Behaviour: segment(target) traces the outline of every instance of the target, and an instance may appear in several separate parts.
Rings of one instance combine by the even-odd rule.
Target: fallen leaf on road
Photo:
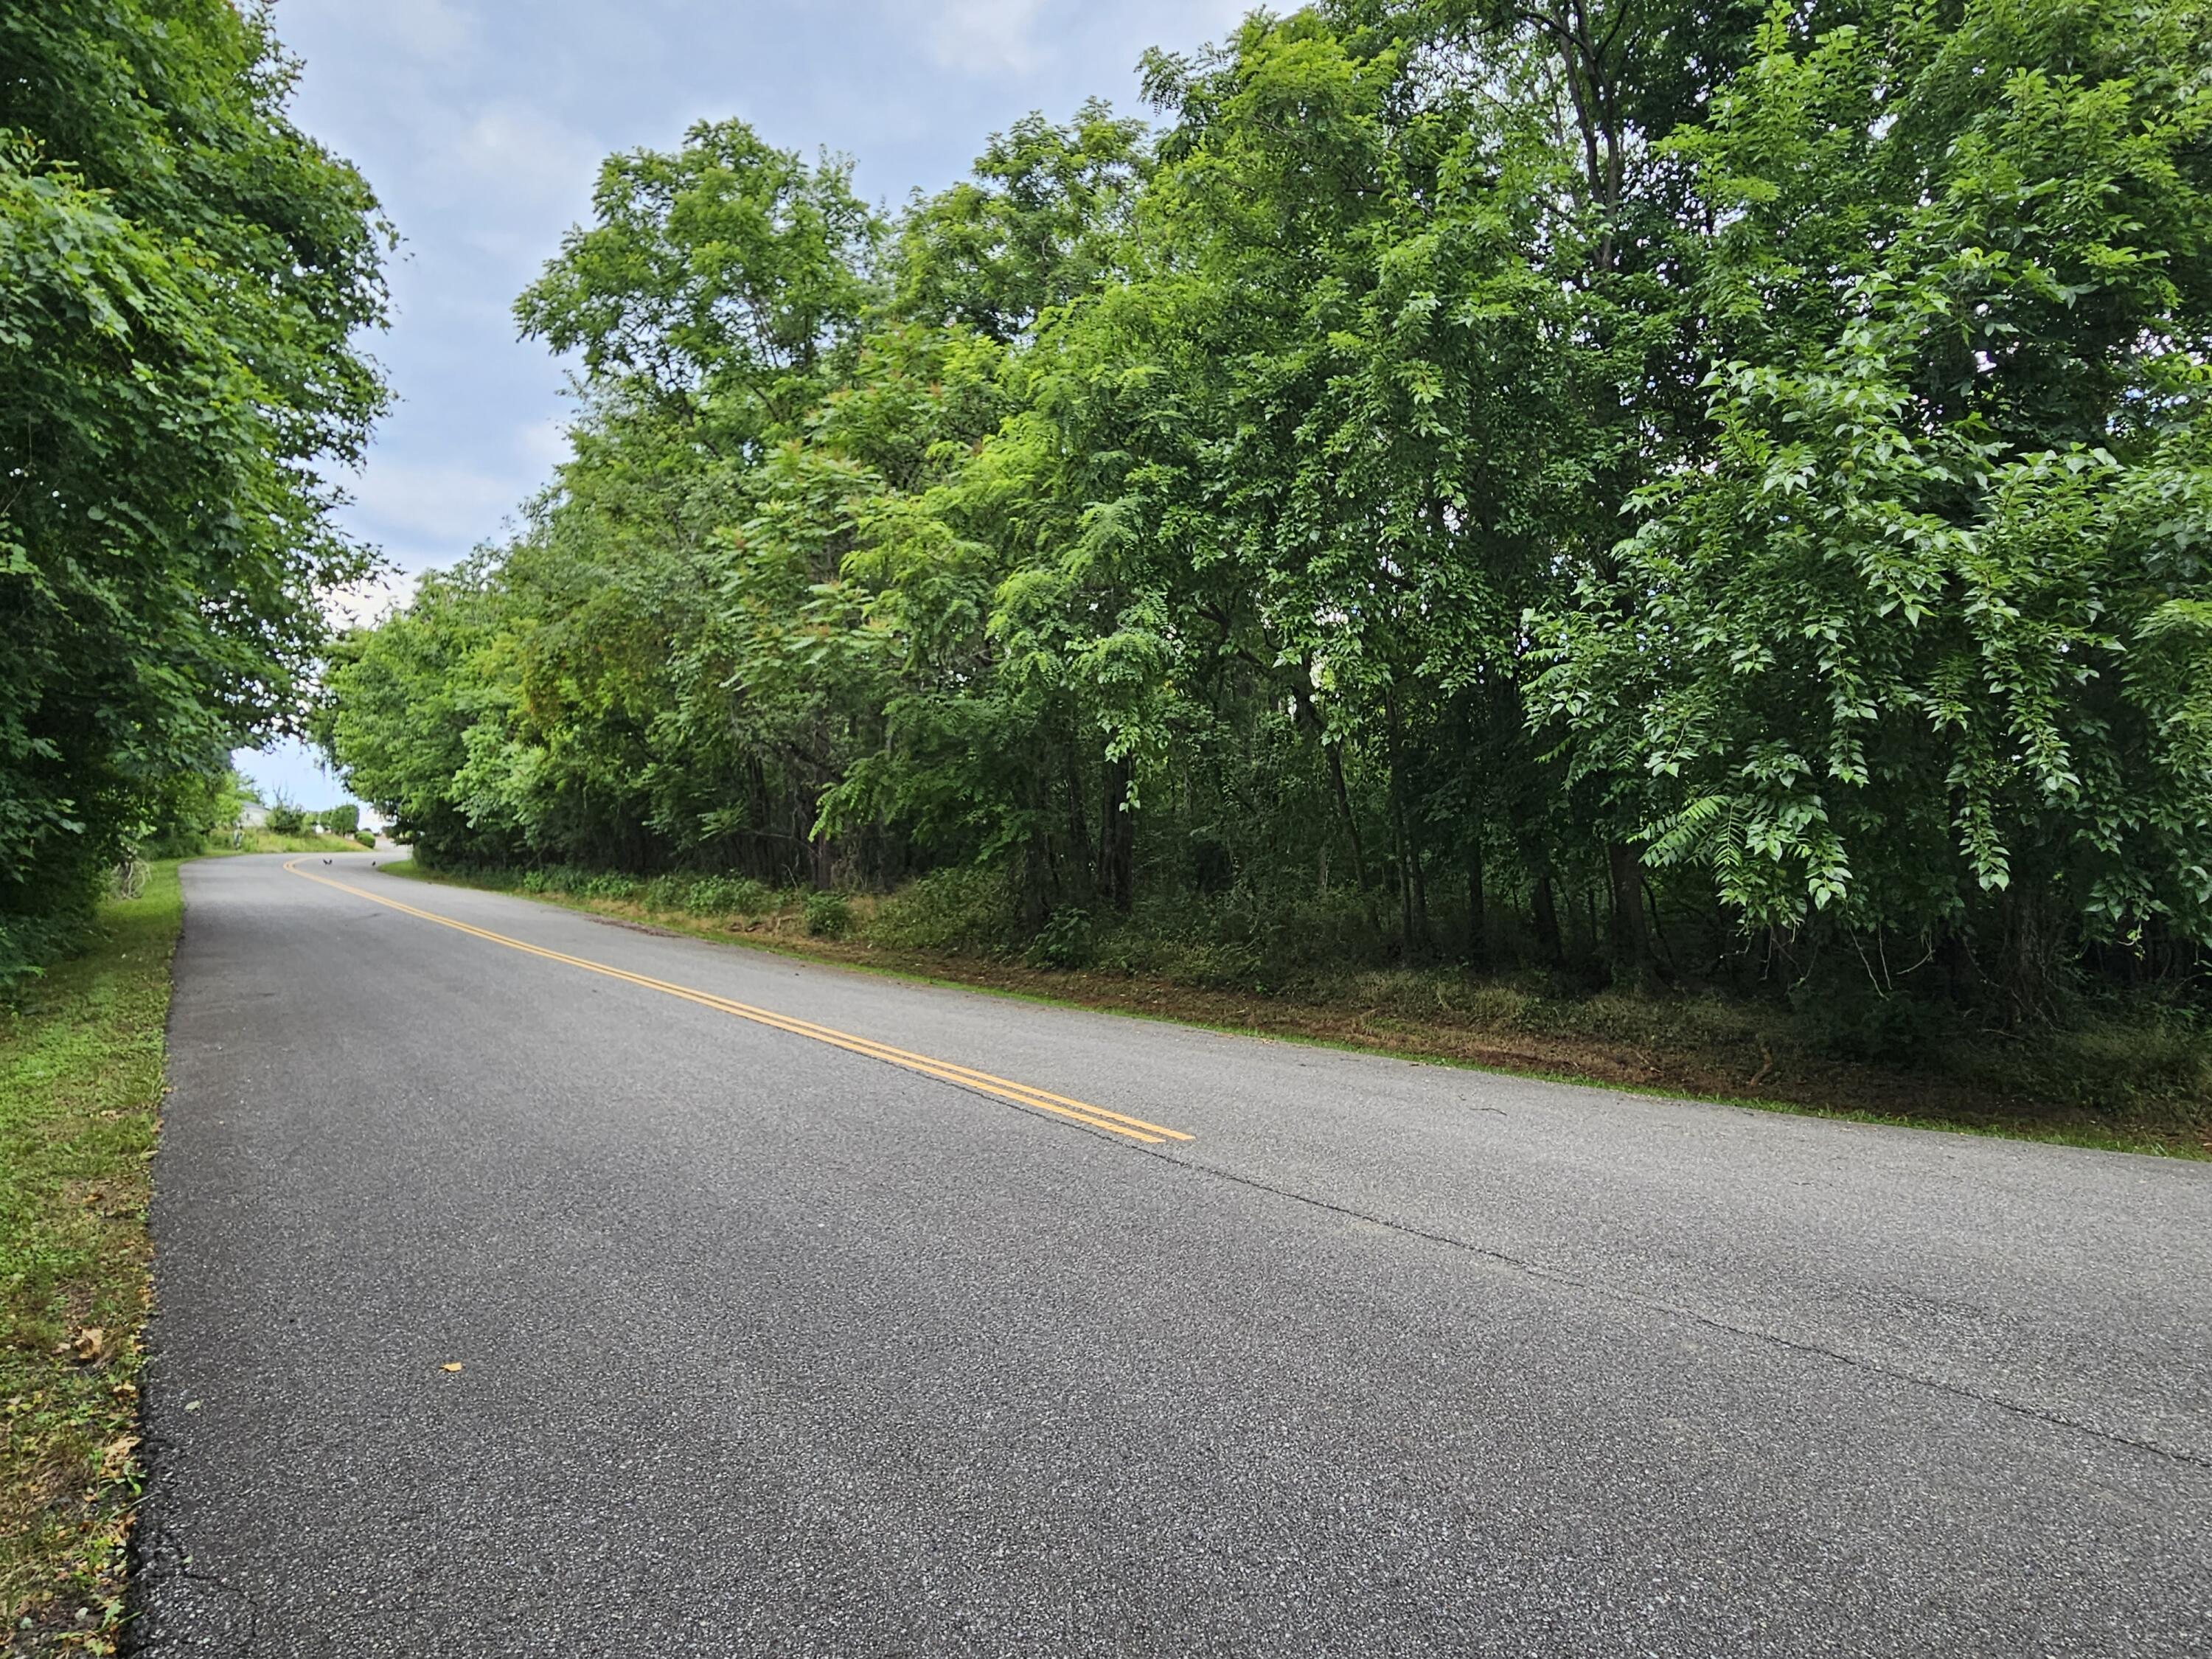
[[[462,1363],[448,1363],[443,1364],[441,1369],[447,1373],[459,1373],[464,1369]]]
[[[80,1362],[89,1364],[98,1361],[105,1353],[106,1334],[103,1328],[88,1327],[82,1329],[70,1345],[70,1351]]]

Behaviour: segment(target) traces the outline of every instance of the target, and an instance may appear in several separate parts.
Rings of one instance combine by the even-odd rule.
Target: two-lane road
[[[155,1180],[156,1292],[141,1651],[154,1656],[1690,1655],[2202,1656],[2212,1652],[2212,1166],[1785,1117],[1412,1065],[927,988],[630,929],[520,899],[391,879],[363,857],[192,864],[172,1024],[172,1084]]]

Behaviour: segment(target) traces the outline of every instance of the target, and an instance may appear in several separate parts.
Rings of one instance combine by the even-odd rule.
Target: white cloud
[[[519,456],[548,478],[555,468],[569,459],[571,451],[568,422],[556,418],[550,418],[530,424],[517,433],[514,447]]]
[[[455,557],[495,532],[539,481],[518,471],[494,473],[459,465],[412,463],[381,453],[374,457],[351,489],[356,504],[352,515],[373,539],[429,543],[451,550],[444,556]]]
[[[943,67],[975,74],[1025,73],[1040,67],[1047,53],[1035,36],[1036,26],[1043,9],[1043,0],[939,0],[935,5],[916,9],[932,57]]]
[[[324,592],[321,607],[325,623],[335,629],[375,624],[413,596],[416,574],[410,570],[385,569],[364,581]]]
[[[498,101],[479,109],[439,152],[438,181],[507,216],[519,206],[574,202],[579,208],[586,203],[605,149],[598,141],[540,109],[513,101]]]
[[[380,44],[387,44],[417,63],[452,69],[463,68],[473,56],[478,32],[477,21],[468,11],[445,0],[386,0],[375,6],[362,6],[358,0],[290,0],[279,16],[289,26],[296,12],[320,13],[340,20],[351,30]]]

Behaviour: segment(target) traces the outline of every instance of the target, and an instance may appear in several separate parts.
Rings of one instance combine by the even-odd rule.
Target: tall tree
[[[297,720],[303,680],[325,639],[319,593],[363,570],[366,556],[333,529],[328,465],[354,460],[385,392],[356,337],[384,319],[383,222],[361,176],[299,131],[284,113],[293,74],[261,15],[218,0],[56,3],[0,9],[0,981],[53,950],[88,908],[99,871],[133,837],[178,773],[221,774],[228,747]]]

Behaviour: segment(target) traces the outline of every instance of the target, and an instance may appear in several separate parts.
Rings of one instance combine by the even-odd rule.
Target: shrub
[[[1197,988],[1269,992],[1279,988],[1274,976],[1270,975],[1260,952],[1250,945],[1235,941],[1221,941],[1188,948],[1170,974],[1177,982]]]
[[[1790,993],[1797,1035],[1814,1049],[1846,1060],[1904,1066],[1921,1059],[1959,1024],[1954,1012],[1927,999],[1904,991],[1885,992],[1863,973],[1844,971],[1810,975]]]
[[[807,933],[813,936],[831,939],[843,938],[850,930],[852,920],[851,906],[843,896],[828,892],[815,892],[807,894],[804,904],[805,927]]]
[[[267,826],[272,832],[281,835],[297,835],[306,833],[310,826],[310,815],[303,809],[279,796],[269,807]]]
[[[971,866],[943,870],[921,878],[884,901],[867,927],[872,941],[897,948],[994,954],[1006,949],[1013,936],[1013,914],[1010,886],[1002,870]]]
[[[691,885],[684,907],[695,914],[733,914],[750,915],[761,913],[773,907],[774,895],[765,884],[749,877],[703,877]]]
[[[1096,952],[1092,919],[1087,910],[1068,905],[1054,910],[1024,954],[1024,958],[1031,966],[1073,970],[1090,964]]]
[[[322,828],[330,834],[349,837],[356,835],[360,830],[359,807],[352,803],[328,808],[319,815]]]
[[[362,830],[355,831],[353,838],[365,848],[373,849],[377,844],[376,836],[372,831]]]

